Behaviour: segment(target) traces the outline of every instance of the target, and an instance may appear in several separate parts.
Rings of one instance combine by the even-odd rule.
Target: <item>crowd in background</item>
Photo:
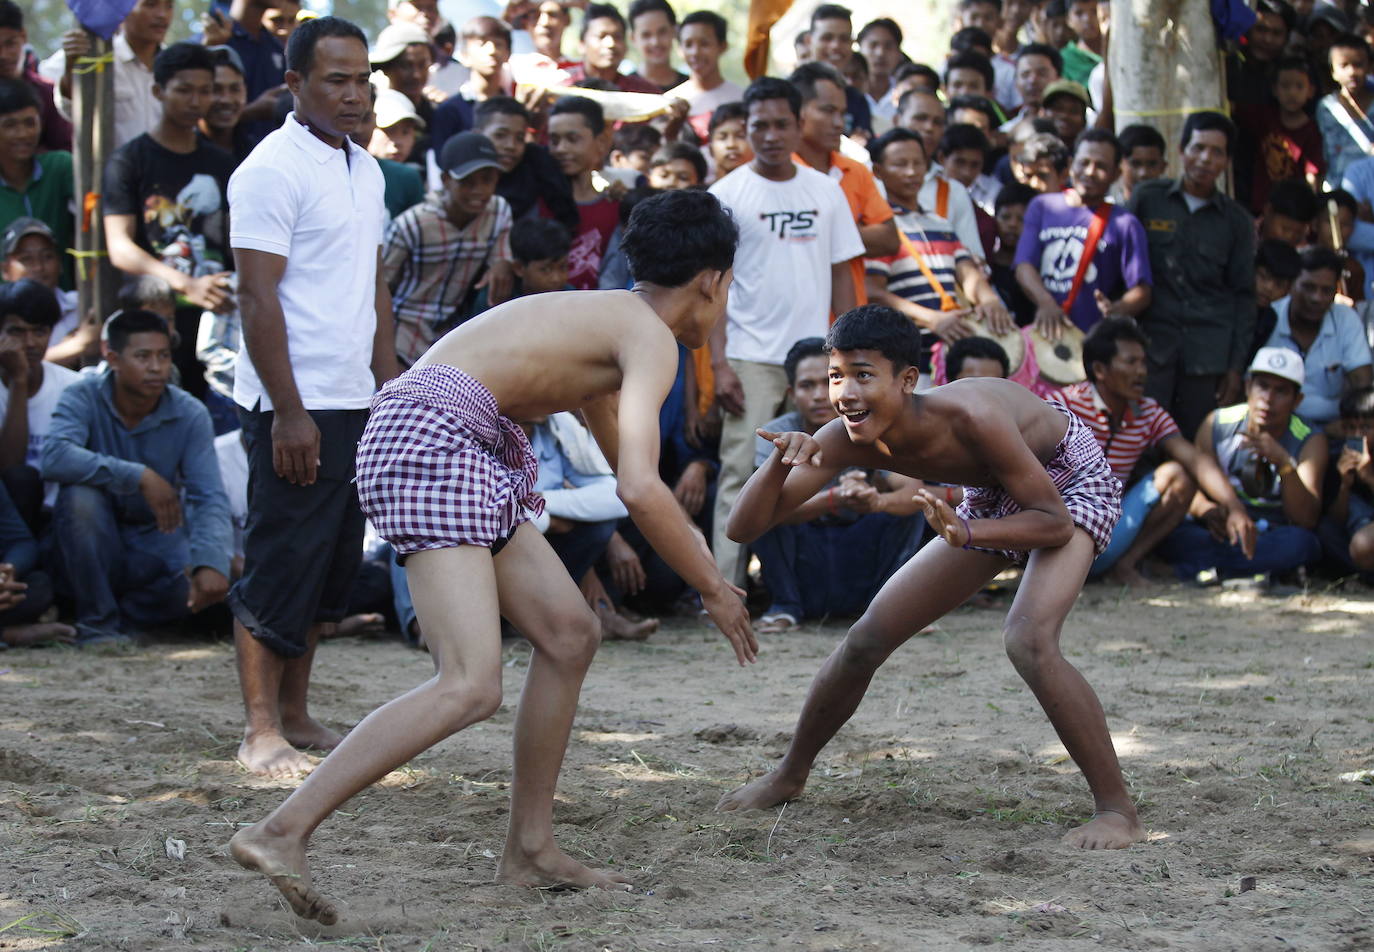
[[[1364,5],[1258,0],[1252,26],[1225,51],[1230,110],[1191,113],[1177,142],[1114,115],[1107,63],[1108,0],[955,0],[947,57],[914,63],[894,19],[857,23],[843,5],[820,4],[796,40],[796,71],[738,86],[720,68],[744,46],[717,13],[640,0],[628,6],[516,0],[494,15],[448,24],[433,0],[390,0],[387,26],[368,40],[373,85],[352,141],[379,166],[386,187],[380,265],[394,310],[398,364],[406,369],[449,329],[513,298],[551,291],[631,288],[619,232],[635,202],[661,189],[710,189],[742,230],[727,316],[705,348],[681,351],[677,380],[661,411],[661,475],[710,541],[723,575],[751,588],[764,632],[781,632],[819,616],[855,614],[926,537],[912,479],[880,471],[848,471],[746,551],[722,531],[734,497],[771,448],[754,430],[816,430],[833,419],[824,336],[831,317],[868,301],[894,307],[923,329],[922,389],[971,376],[1004,376],[1065,405],[1091,426],[1125,491],[1124,516],[1093,574],[1120,585],[1301,582],[1308,573],[1374,573],[1374,379],[1369,279],[1374,275],[1374,14]],[[0,0],[0,546],[0,623],[4,644],[117,642],[198,616],[221,626],[227,587],[242,569],[249,475],[234,374],[242,337],[229,210],[235,171],[269,133],[292,121],[288,39],[312,15],[290,0],[240,0],[206,17],[198,41],[165,44],[174,0],[138,0],[113,39],[114,139],[97,202],[119,293],[113,313],[81,313],[76,288],[88,264],[70,253],[92,210],[73,182],[72,82],[91,50],[87,32],[74,28],[55,51],[29,47],[21,5]],[[544,531],[612,638],[646,638],[664,614],[698,612],[699,603],[628,522],[608,462],[573,413],[521,422],[539,458]],[[340,631],[390,628],[423,645],[402,572],[385,544],[369,536]],[[254,194],[255,222],[294,196]],[[960,487],[932,487],[954,502]]]

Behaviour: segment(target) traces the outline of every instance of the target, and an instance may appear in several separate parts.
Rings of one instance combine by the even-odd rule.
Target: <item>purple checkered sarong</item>
[[[508,538],[519,525],[544,509],[544,499],[534,491],[539,464],[521,427],[500,414],[495,398],[479,381],[449,365],[434,364],[412,369],[387,383],[373,398],[369,420],[358,447],[356,480],[361,507],[382,537],[392,544],[400,558],[425,550],[468,545],[491,547]]]
[[[1072,413],[1059,404],[1049,404],[1066,415],[1068,427],[1051,460],[1045,465],[1046,471],[1060,492],[1075,525],[1084,529],[1093,538],[1096,553],[1100,554],[1108,544],[1121,513],[1121,484],[1112,472],[1092,431]],[[966,519],[1000,519],[1022,510],[1005,489],[998,487],[966,487],[957,514]],[[994,552],[1015,562],[1025,563],[1029,552],[1006,550],[984,550]]]

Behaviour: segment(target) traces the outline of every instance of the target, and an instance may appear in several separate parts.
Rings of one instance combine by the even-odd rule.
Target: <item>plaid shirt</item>
[[[482,213],[462,229],[447,219],[441,193],[431,193],[424,202],[398,215],[387,232],[383,255],[383,273],[392,295],[396,327],[396,353],[403,366],[409,367],[461,316],[456,313],[478,276],[494,258],[510,260],[509,234],[513,216],[505,199],[494,195]]]

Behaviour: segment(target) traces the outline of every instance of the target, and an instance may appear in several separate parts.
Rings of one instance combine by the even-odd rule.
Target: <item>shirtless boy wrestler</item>
[[[1066,836],[1068,844],[1087,849],[1123,848],[1145,837],[1124,783],[1102,709],[1091,687],[1059,651],[1059,634],[1096,554],[1105,547],[1120,513],[1120,489],[1090,431],[1080,421],[1012,382],[991,378],[968,379],[916,394],[920,333],[909,320],[888,307],[869,305],[845,313],[830,330],[830,399],[841,415],[814,434],[758,432],[777,448],[745,486],[730,515],[727,532],[735,540],[748,543],[780,521],[847,467],[873,468],[967,488],[957,511],[937,495],[917,490],[928,520],[941,537],[925,546],[886,583],[823,666],[812,684],[788,751],[777,769],[722,798],[719,810],[765,808],[800,795],[815,757],[857,708],[876,669],[906,640],[961,604],[1012,562],[1025,562],[1025,573],[1003,628],[1008,655],[1045,710],[1064,745],[1086,777],[1096,802],[1092,820]]]
[[[312,887],[305,851],[311,832],[350,797],[456,731],[491,716],[502,703],[500,616],[510,619],[534,647],[516,718],[510,823],[497,880],[523,885],[627,888],[628,879],[586,867],[561,851],[552,838],[552,800],[583,680],[598,644],[600,624],[548,543],[527,519],[543,502],[534,492],[537,461],[516,421],[579,407],[617,474],[619,495],[643,534],[678,574],[701,593],[704,606],[731,644],[741,665],[756,660],[757,647],[740,591],[721,578],[703,541],[658,475],[659,409],[677,374],[678,343],[699,348],[724,313],[737,237],[737,227],[713,196],[699,191],[674,191],[640,203],[622,238],[636,284],[632,291],[546,293],[512,300],[456,328],[377,394],[358,452],[357,481],[362,508],[403,560],[418,617],[438,670],[433,678],[368,715],[270,816],[235,835],[229,847],[238,863],[267,875],[298,915],[330,925],[339,917],[335,904]]]

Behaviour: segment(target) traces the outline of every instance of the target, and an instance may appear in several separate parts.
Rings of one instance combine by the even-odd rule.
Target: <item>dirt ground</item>
[[[506,644],[506,708],[362,793],[319,831],[312,845],[316,883],[344,902],[343,919],[330,929],[296,921],[270,887],[226,858],[227,837],[280,802],[290,785],[249,778],[233,762],[240,712],[230,645],[183,642],[112,655],[59,649],[0,653],[0,949],[221,950],[334,948],[379,950],[964,949],[997,943],[1029,949],[1369,950],[1374,947],[1374,788],[1339,777],[1373,766],[1374,596],[1358,591],[1278,598],[1174,588],[1138,599],[1099,586],[1086,593],[1065,629],[1066,652],[1098,689],[1151,841],[1127,851],[1084,855],[1058,845],[1059,836],[1091,810],[1084,783],[999,648],[1001,610],[965,609],[901,650],[879,674],[860,712],[825,753],[805,797],[779,810],[736,816],[712,812],[719,796],[779,757],[811,675],[845,629],[833,623],[769,641],[756,668],[738,670],[721,639],[697,623],[677,622],[645,644],[605,645],[588,680],[559,794],[557,833],[569,853],[628,872],[639,888],[632,894],[538,892],[489,884],[504,837],[513,711],[529,648]],[[316,667],[315,712],[340,727],[430,675],[429,659],[392,641],[330,642]]]

